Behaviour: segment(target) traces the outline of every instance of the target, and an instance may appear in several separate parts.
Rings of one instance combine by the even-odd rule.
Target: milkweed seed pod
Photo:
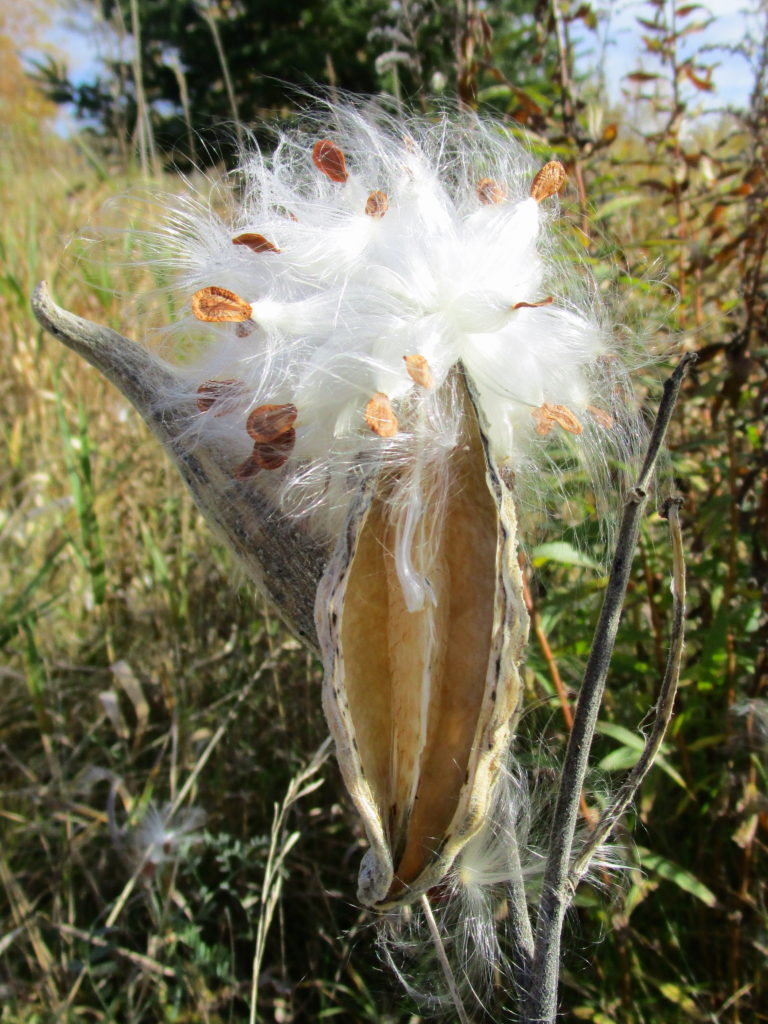
[[[361,902],[380,909],[406,904],[444,879],[487,822],[521,697],[520,673],[528,627],[517,555],[516,503],[529,502],[541,474],[555,474],[563,456],[582,461],[598,491],[611,455],[629,443],[620,365],[599,314],[594,284],[575,267],[554,224],[566,170],[555,160],[538,166],[500,126],[473,120],[402,121],[348,107],[328,107],[322,116],[280,135],[272,156],[248,155],[223,208],[196,196],[167,201],[166,227],[146,240],[174,272],[187,311],[171,332],[184,342],[184,361],[172,373],[164,367],[143,411],[171,450],[196,498],[294,628],[323,654],[323,702],[344,779],[371,844],[359,871]]]

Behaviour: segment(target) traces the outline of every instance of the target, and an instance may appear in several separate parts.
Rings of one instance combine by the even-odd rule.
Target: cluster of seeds
[[[300,412],[293,403],[261,404],[247,415],[246,431],[254,443],[252,454],[235,470],[236,479],[249,479],[262,470],[275,470],[285,465],[296,444],[295,423]],[[209,323],[235,323],[237,337],[246,338],[257,329],[253,305],[228,288],[214,285],[197,290],[192,298],[192,311],[198,320]],[[206,380],[198,389],[198,410],[220,416],[246,396],[247,389],[240,380]],[[390,395],[377,390],[361,408],[359,422],[381,438],[390,439],[397,436],[400,426]],[[582,425],[575,413],[563,404],[544,402],[530,410],[536,434],[544,436],[557,426],[574,435],[582,434]],[[336,185],[344,186],[350,178],[344,151],[330,139],[322,139],[313,144],[312,159],[316,169]],[[550,160],[532,179],[529,196],[538,204],[556,194],[565,185],[566,173],[562,163]],[[403,355],[405,369],[414,385],[429,392],[435,387],[435,377],[426,356],[417,353]],[[232,238],[233,245],[245,247],[261,259],[281,254],[281,248],[261,233],[247,230]],[[506,183],[484,176],[476,185],[476,196],[482,206],[495,206],[509,202],[509,189]],[[365,216],[376,219],[385,218],[390,208],[390,199],[386,192],[376,188],[368,194],[364,207]],[[511,304],[510,310],[538,309],[552,305],[553,298],[548,296],[538,301],[518,301]],[[603,428],[610,428],[613,418],[606,412],[592,405],[585,408]],[[287,210],[288,219],[297,221],[296,215]],[[406,139],[406,147],[412,149],[413,141]]]

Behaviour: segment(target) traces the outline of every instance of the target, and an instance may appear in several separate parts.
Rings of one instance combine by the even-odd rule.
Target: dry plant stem
[[[236,482],[217,449],[202,442],[191,449],[178,442],[195,414],[194,397],[168,410],[165,395],[184,391],[176,370],[140,346],[107,327],[95,325],[54,305],[44,281],[37,287],[32,300],[33,313],[44,328],[104,374],[135,407],[175,463],[204,517],[227,539],[249,577],[266,594],[290,629],[316,652],[318,645],[314,621],[314,595],[328,555],[309,533],[305,525],[281,514],[264,493],[250,484]]]
[[[660,749],[673,712],[684,645],[684,631],[686,584],[684,554],[679,515],[682,499],[672,498],[665,503],[665,513],[668,518],[673,560],[673,604],[669,651],[664,675],[655,709],[655,716],[651,730],[646,739],[640,758],[603,814],[575,862],[569,876],[569,886],[573,891],[582,879],[599,847],[609,836],[633,799],[651,767]]]
[[[555,30],[558,52],[563,122],[564,127],[573,142],[574,149],[573,172],[578,194],[581,219],[581,228],[585,236],[589,238],[589,224],[586,193],[582,168],[579,156],[578,128],[576,120],[573,87],[570,66],[572,48],[568,39],[566,26],[561,5],[562,0],[552,0],[551,6]]]
[[[572,728],[573,716],[565,686],[562,681],[561,675],[538,612],[524,571],[523,558],[521,553],[520,561],[523,583],[523,592],[525,604],[538,642],[543,655],[559,700],[567,730]],[[585,821],[589,823],[595,821],[595,816],[587,804],[586,798],[582,792],[580,799],[581,812]]]
[[[689,367],[697,358],[690,352],[680,362],[664,386],[663,394],[640,475],[626,502],[606,592],[575,710],[573,727],[568,740],[550,838],[549,849],[537,919],[530,990],[522,1017],[524,1024],[553,1024],[556,1017],[561,935],[564,916],[574,894],[570,886],[570,864],[580,798],[588,766],[588,760],[620,619],[649,483],[670,421],[681,385]]]
[[[427,894],[425,893],[420,898],[422,908],[432,938],[436,953],[441,965],[459,1021],[463,1024],[471,1024],[463,1006],[462,1000],[456,982],[454,974],[449,962],[431,907]]]
[[[531,920],[526,897],[525,884],[516,836],[509,849],[510,879],[508,885],[508,907],[511,924],[511,933],[514,937],[516,946],[514,964],[514,980],[519,1002],[521,1004],[530,988],[530,980],[534,949],[534,940]]]
[[[318,788],[323,782],[323,778],[314,778],[331,753],[331,740],[329,736],[317,750],[309,764],[295,775],[291,781],[281,804],[275,804],[270,843],[262,887],[261,902],[252,970],[249,1024],[255,1024],[257,1019],[258,999],[258,987],[267,936],[281,894],[284,874],[283,868],[286,857],[301,836],[298,831],[285,836],[285,824],[287,812],[292,805]]]

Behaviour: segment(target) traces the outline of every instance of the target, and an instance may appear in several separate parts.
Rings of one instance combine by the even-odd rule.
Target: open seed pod
[[[392,514],[403,479],[395,473],[372,474],[353,503],[343,535],[318,590],[316,622],[325,668],[323,702],[344,780],[364,823],[370,846],[360,869],[358,895],[363,903],[380,909],[410,901],[440,881],[463,846],[484,822],[520,696],[519,668],[528,626],[516,553],[516,519],[511,499],[493,464],[464,370],[458,367],[443,389],[457,388],[461,407],[458,442],[440,467],[428,467],[420,483],[426,497],[434,488],[429,473],[445,473],[447,494],[443,513],[428,524],[432,534],[421,570],[429,582],[430,596],[419,609],[409,610],[396,563],[397,536]]]
[[[571,269],[563,237],[551,232],[566,169],[552,160],[536,171],[529,157],[503,129],[471,119],[400,120],[332,106],[331,114],[281,135],[272,156],[245,160],[229,207],[199,196],[168,197],[162,226],[143,235],[141,253],[176,276],[179,315],[168,330],[185,343],[176,369],[123,338],[54,308],[43,290],[33,304],[42,324],[100,369],[131,399],[178,466],[199,507],[291,628],[324,659],[324,704],[343,776],[371,843],[360,870],[359,899],[380,909],[408,903],[442,880],[461,853],[465,865],[488,817],[520,697],[519,668],[528,630],[516,553],[516,516],[501,473],[524,496],[562,463],[583,465],[598,494],[612,452],[623,453],[631,433],[622,417],[623,371],[595,311],[597,288]]]

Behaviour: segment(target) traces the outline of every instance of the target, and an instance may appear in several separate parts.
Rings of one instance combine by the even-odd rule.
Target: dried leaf
[[[484,178],[477,184],[477,196],[481,203],[485,205],[496,205],[505,201],[508,196],[508,189],[506,185],[489,178]]]
[[[388,438],[395,436],[398,430],[398,421],[393,411],[391,403],[387,395],[381,392],[376,392],[366,405],[365,412],[365,419],[367,426],[381,437]]]
[[[641,83],[655,80],[659,78],[659,74],[641,71],[638,71],[627,74],[625,77],[627,80]]]
[[[255,253],[262,253],[266,252],[281,253],[280,248],[260,234],[247,232],[232,238],[233,244],[246,246]]]
[[[424,356],[416,354],[414,355],[407,355],[403,357],[405,362],[407,371],[412,380],[417,384],[426,389],[432,388],[434,384],[434,379],[429,366],[428,362]]]
[[[250,437],[257,443],[272,443],[283,434],[292,428],[297,416],[297,408],[292,404],[265,404],[253,410],[248,417],[246,428]]]
[[[312,156],[314,162],[318,169],[334,182],[344,183],[349,179],[343,152],[335,143],[326,139],[315,143]]]
[[[697,75],[690,66],[685,66],[682,70],[690,82],[697,90],[701,91],[714,92],[714,85],[709,79],[709,77],[703,78]]]
[[[564,165],[558,161],[550,161],[539,170],[532,182],[530,194],[538,203],[560,191],[568,177]]]
[[[365,208],[365,213],[369,216],[377,219],[383,217],[389,207],[389,200],[387,194],[382,191],[377,190],[370,193],[367,200]]]
[[[192,309],[195,317],[204,322],[243,322],[250,319],[252,314],[252,309],[251,305],[234,293],[224,288],[216,286],[211,286],[197,291],[192,298]]]

